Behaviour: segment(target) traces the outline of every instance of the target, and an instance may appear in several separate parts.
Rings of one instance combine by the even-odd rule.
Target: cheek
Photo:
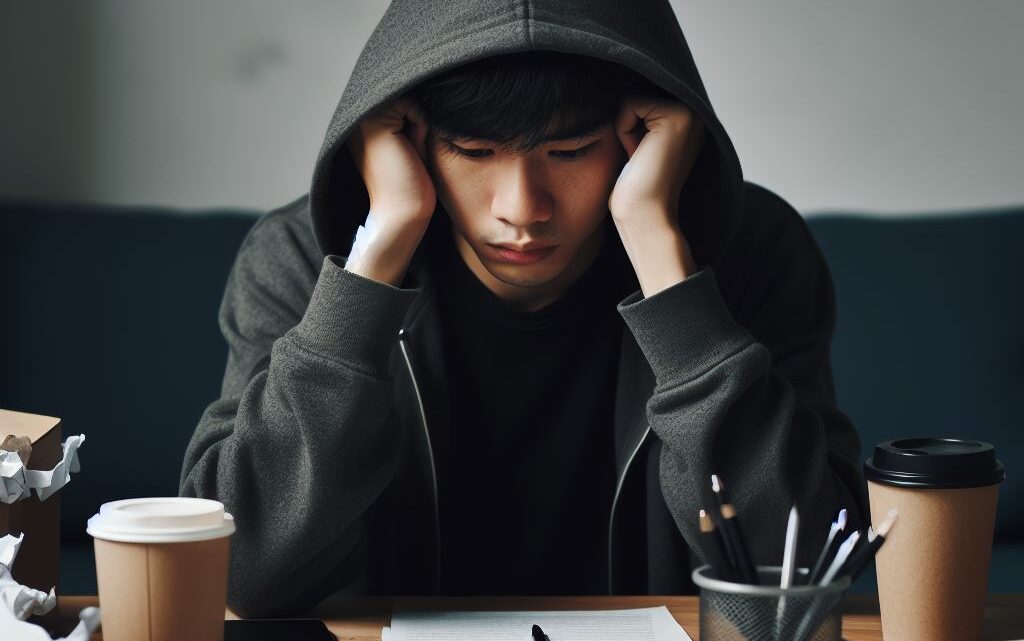
[[[483,183],[478,173],[466,170],[465,163],[454,161],[442,156],[433,163],[430,173],[439,199],[454,220],[463,220],[465,213],[477,209],[483,188]]]
[[[602,140],[576,169],[572,170],[574,176],[582,191],[586,192],[590,197],[607,199],[613,188],[626,158],[620,145],[615,140]]]
[[[572,199],[565,204],[573,211],[576,218],[601,219],[608,213],[608,200],[618,176],[619,168],[614,159],[599,158],[586,166],[573,172],[572,179],[563,183],[570,187],[564,193]]]

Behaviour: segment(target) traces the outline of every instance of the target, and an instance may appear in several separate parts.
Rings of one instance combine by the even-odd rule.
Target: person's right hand
[[[367,188],[376,233],[373,242],[368,244],[354,265],[348,265],[347,269],[361,275],[397,286],[401,283],[409,263],[428,225],[436,206],[436,191],[424,162],[426,154],[425,143],[428,126],[419,109],[410,99],[402,97],[375,110],[364,117],[350,135],[346,143]]]

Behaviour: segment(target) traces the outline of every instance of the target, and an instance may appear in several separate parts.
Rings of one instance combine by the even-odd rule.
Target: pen
[[[798,531],[799,523],[797,508],[794,504],[790,511],[785,539],[783,560],[780,575],[780,589],[785,590],[792,586],[794,574]],[[782,631],[786,615],[787,605],[785,595],[780,595],[777,605],[775,626],[776,638],[783,638]]]
[[[848,517],[847,510],[844,508],[839,511],[838,517],[833,521],[825,544],[811,572],[808,576],[807,584],[811,585],[815,584],[819,579],[827,561],[834,554],[836,549],[840,543],[839,537],[839,533],[844,531],[847,523]]]
[[[783,560],[780,581],[780,588],[785,589],[789,588],[792,584],[795,570],[795,562],[797,542],[798,526],[798,513],[795,504],[791,510],[789,517],[785,542]]]
[[[753,585],[759,584],[756,572],[751,562],[744,543],[735,507],[729,501],[728,496],[720,479],[716,474],[711,474],[712,488],[720,504],[721,526],[724,541],[732,551],[736,569],[743,582]]]
[[[885,541],[886,536],[896,520],[898,513],[897,509],[891,509],[888,513],[886,518],[875,533],[869,526],[866,543],[859,548],[850,556],[843,569],[847,573],[851,576],[851,580],[856,580],[863,571]]]
[[[732,582],[736,580],[734,569],[726,556],[720,533],[717,529],[709,513],[702,508],[699,512],[699,527],[701,536],[705,543],[703,547],[716,578]]]
[[[854,531],[849,536],[840,546],[835,558],[822,578],[819,585],[824,586],[828,585],[836,576],[857,543],[861,535],[860,531]]]
[[[829,585],[837,575],[851,554],[861,535],[860,531],[854,530],[840,545],[833,561],[818,584],[822,587]],[[795,634],[789,637],[795,641],[805,641],[812,632],[809,628],[812,619],[807,611],[801,619]]]
[[[532,625],[532,635],[533,641],[550,641],[550,639],[537,624]]]

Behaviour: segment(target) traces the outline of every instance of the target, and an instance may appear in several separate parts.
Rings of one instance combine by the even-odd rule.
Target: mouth
[[[557,245],[544,245],[537,243],[533,243],[522,246],[498,245],[488,244],[488,247],[496,260],[503,262],[514,264],[531,264],[537,262],[546,258],[550,255],[557,249]]]

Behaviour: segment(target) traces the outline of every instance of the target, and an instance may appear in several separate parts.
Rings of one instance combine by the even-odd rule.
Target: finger
[[[623,101],[617,121],[616,131],[630,158],[639,145],[645,134],[658,128],[669,110],[669,103],[644,96],[630,96]]]
[[[377,106],[360,119],[359,125],[365,136],[369,137],[384,132],[392,134],[400,134],[406,126],[405,117],[413,105],[412,101],[405,97],[401,97],[384,104]]]
[[[634,109],[629,99],[623,101],[616,119],[615,127],[617,135],[627,154],[630,159],[638,147],[643,134],[637,131],[642,121]]]
[[[412,143],[417,152],[424,159],[426,155],[425,141],[427,130],[426,119],[417,103],[407,96],[403,96],[392,103],[393,113],[397,123],[397,129],[392,129],[393,133],[406,136]]]
[[[425,117],[419,105],[414,104],[407,113],[406,117],[410,124],[409,131],[409,136],[414,146],[421,157],[426,159],[426,139],[429,127]]]
[[[402,119],[403,121],[409,118],[411,112],[415,110],[416,104],[412,99],[407,96],[403,96],[396,99],[390,105],[395,116]]]

